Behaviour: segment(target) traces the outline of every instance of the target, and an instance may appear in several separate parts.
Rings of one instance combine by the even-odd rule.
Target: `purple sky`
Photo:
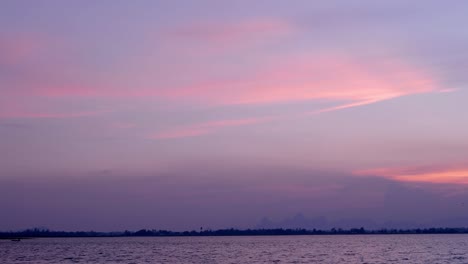
[[[0,231],[38,226],[70,230],[109,230],[151,228],[176,229],[271,226],[316,227],[365,227],[462,226],[468,221],[468,163],[468,29],[468,2],[464,1],[315,1],[143,1],[41,1],[4,0],[0,4],[0,207],[8,215],[0,220]]]

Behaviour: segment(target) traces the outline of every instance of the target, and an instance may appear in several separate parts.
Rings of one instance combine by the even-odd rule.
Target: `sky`
[[[468,225],[468,41],[468,1],[403,1],[344,0],[318,1],[245,0],[233,1],[208,0],[192,1],[148,0],[58,1],[3,0],[0,4],[0,205],[2,212],[0,230],[16,230],[33,227],[45,227],[57,230],[134,230],[143,228],[181,230],[204,228],[299,227],[315,228],[350,227],[380,228],[447,227]]]

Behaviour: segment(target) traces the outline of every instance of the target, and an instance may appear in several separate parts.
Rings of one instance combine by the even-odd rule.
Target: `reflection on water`
[[[273,236],[251,237],[193,237],[97,238],[49,238],[25,240],[20,242],[0,241],[0,263],[138,263],[295,263],[436,263],[468,263],[468,235],[359,235],[347,236],[343,235],[331,236]]]

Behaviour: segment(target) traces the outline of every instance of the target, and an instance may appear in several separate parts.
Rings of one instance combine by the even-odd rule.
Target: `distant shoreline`
[[[179,232],[175,231],[142,229],[138,231],[105,232],[85,231],[70,232],[66,231],[55,231],[40,229],[30,229],[22,231],[10,232],[0,232],[0,240],[36,238],[46,238],[89,237],[195,237],[218,236],[269,236],[314,235],[386,235],[409,234],[468,234],[468,228],[437,228],[415,229],[390,229],[368,230],[363,228],[341,229],[333,229],[327,230],[319,230],[315,229],[311,230],[303,229],[247,229],[243,230],[235,229],[206,230],[194,231],[187,231]]]

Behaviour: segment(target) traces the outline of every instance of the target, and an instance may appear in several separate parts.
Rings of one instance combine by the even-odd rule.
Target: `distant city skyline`
[[[459,0],[448,3],[437,1],[304,1],[230,1],[208,0],[179,2],[164,0],[78,2],[4,0],[0,4],[0,205],[5,215],[0,222],[0,230],[15,230],[40,226],[56,230],[93,230],[106,231],[149,228],[189,231],[200,226],[214,228],[254,228],[266,220],[277,227],[339,224],[345,227],[468,227],[468,75],[468,31],[463,28],[468,22],[468,2]]]

